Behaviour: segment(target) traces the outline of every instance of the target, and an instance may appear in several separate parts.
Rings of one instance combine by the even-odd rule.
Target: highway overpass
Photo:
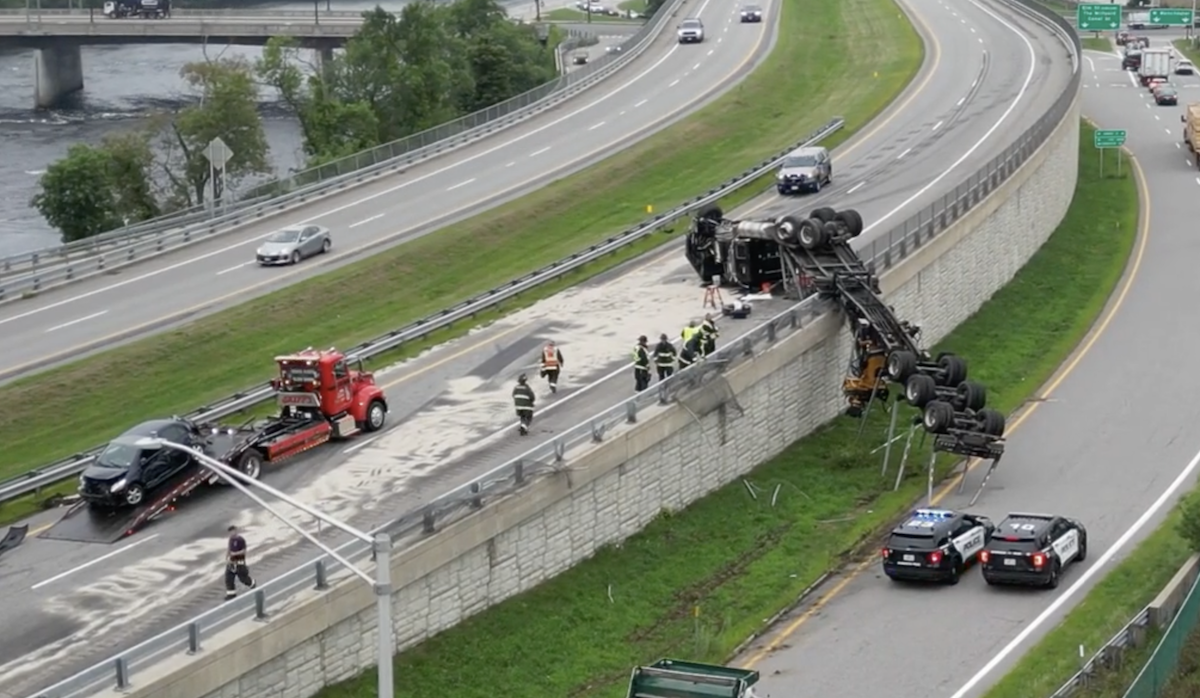
[[[109,19],[100,14],[87,11],[10,11],[0,13],[0,48],[19,47],[35,49],[35,104],[39,109],[54,106],[65,96],[83,88],[83,70],[80,47],[84,45],[107,44],[174,44],[263,45],[273,36],[292,36],[303,45],[327,55],[355,34],[362,23],[362,13],[319,11],[198,11],[176,10],[170,19]]]

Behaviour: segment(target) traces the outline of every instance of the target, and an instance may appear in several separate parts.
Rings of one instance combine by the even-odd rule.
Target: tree
[[[223,58],[216,60],[190,63],[181,68],[181,75],[198,96],[199,101],[167,119],[160,129],[159,145],[163,154],[159,170],[168,181],[170,202],[175,208],[203,204],[212,171],[205,152],[210,142],[219,136],[234,154],[226,164],[224,186],[229,189],[247,176],[270,172],[269,148],[257,108],[258,93],[252,65],[240,58]]]
[[[145,134],[133,133],[108,137],[98,146],[79,144],[71,147],[67,155],[49,166],[40,181],[40,189],[31,202],[51,225],[60,230],[63,243],[90,237],[127,224],[145,220],[159,214],[160,210],[153,196],[150,178],[152,154]]]

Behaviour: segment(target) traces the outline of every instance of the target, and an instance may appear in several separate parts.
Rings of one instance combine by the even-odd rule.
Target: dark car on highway
[[[1163,85],[1156,89],[1154,93],[1155,101],[1157,105],[1178,105],[1178,93],[1175,88],[1167,85]]]
[[[98,506],[139,506],[145,501],[147,493],[169,481],[193,464],[191,457],[183,451],[144,443],[147,439],[156,438],[191,446],[196,429],[191,423],[181,419],[160,419],[144,422],[128,430],[109,442],[93,463],[81,474],[79,493],[84,500]]]
[[[743,23],[757,23],[762,21],[763,17],[763,11],[761,7],[757,5],[750,4],[742,7],[740,11],[740,21]]]
[[[981,571],[988,585],[1007,584],[1054,588],[1058,586],[1061,573],[1067,566],[1087,559],[1087,531],[1079,521],[1058,515],[1027,513],[1010,513],[996,529],[996,533],[980,555]]]
[[[937,509],[916,509],[911,516],[893,530],[881,552],[883,568],[886,575],[893,580],[942,581],[955,585],[966,567],[975,562],[978,554],[988,543],[994,529],[993,523],[985,517],[956,511]]]

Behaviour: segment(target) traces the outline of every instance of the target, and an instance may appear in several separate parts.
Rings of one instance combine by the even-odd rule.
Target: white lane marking
[[[939,128],[943,125],[944,121],[939,121],[932,127],[932,131],[936,132]]]
[[[602,121],[588,128],[589,131],[594,130],[602,126],[607,122],[603,121]]]
[[[865,182],[860,182],[855,185],[848,190],[847,189],[847,194],[853,193],[860,188],[865,185]]]
[[[223,275],[230,272],[240,269],[252,264],[252,262],[246,262],[223,270],[216,273],[217,276]]]
[[[515,161],[514,161],[506,164],[505,167],[511,167],[515,165]]]
[[[955,106],[958,107],[962,106],[964,103],[966,98],[964,95],[964,97],[957,101]]]
[[[346,454],[352,453],[368,445],[376,440],[379,436],[374,436],[361,441],[343,450],[341,453]]]
[[[864,233],[877,227],[901,210],[925,194],[975,153],[1001,126],[1011,115],[1027,93],[1034,77],[1038,66],[1037,54],[1030,40],[1014,26],[974,0],[967,0],[1014,33],[1026,46],[1029,58],[1029,68],[1022,84],[1015,97],[997,121],[983,134],[979,140],[946,169],[894,209],[875,221],[864,229]]]
[[[693,67],[692,70],[698,70],[701,64],[700,63],[696,63]]]
[[[1154,117],[1156,120],[1160,120],[1162,118],[1158,115],[1154,115]]]
[[[897,160],[901,159],[911,152],[912,148],[910,147],[897,156]]]
[[[73,574],[84,570],[94,565],[128,551],[144,543],[157,538],[159,534],[153,534],[104,555],[93,559],[83,564],[36,584],[31,587],[31,590],[36,590],[40,588],[53,583]]]
[[[529,157],[535,157],[539,155],[549,151],[551,147],[547,146],[530,154]]]
[[[643,99],[634,105],[634,108],[637,108],[647,103],[649,99]]]
[[[1093,60],[1090,56],[1084,55],[1084,59],[1086,60],[1090,67],[1093,73],[1097,71]]]
[[[635,77],[588,104],[562,116],[557,119],[486,150],[421,176],[340,206],[328,209],[307,220],[299,221],[298,224],[305,224],[385,196],[489,155],[565,122],[573,120],[580,114],[604,102],[627,89],[653,73],[679,49],[680,44],[675,44],[661,58]],[[250,240],[245,240],[205,254],[192,257],[178,263],[119,282],[6,318],[0,319],[0,325],[33,315],[166,273],[200,260],[219,255],[265,238],[272,233],[267,233]],[[702,13],[711,0],[704,0],[696,14]]]
[[[970,30],[972,33],[976,33],[976,29],[973,27],[971,27]]]
[[[1040,614],[1025,626],[1023,630],[960,689],[950,698],[962,698],[1031,636],[1037,629],[1051,618],[1103,568],[1158,512],[1187,481],[1200,462],[1200,452],[1198,452],[1177,477],[1137,520],[1069,587],[1064,591]]]
[[[672,87],[676,85],[680,82],[680,79],[677,79],[668,84],[668,87]]]
[[[365,224],[383,217],[385,215],[381,213],[370,217],[352,224],[348,228],[354,228]]]
[[[45,333],[49,333],[75,325],[104,315],[108,313],[108,310],[104,310],[93,314],[57,325],[56,325],[45,330]]]
[[[472,178],[465,181],[447,188],[446,191],[451,191],[468,185],[476,181],[476,178]]]
[[[713,55],[715,49],[710,49],[707,54],[709,56]]]

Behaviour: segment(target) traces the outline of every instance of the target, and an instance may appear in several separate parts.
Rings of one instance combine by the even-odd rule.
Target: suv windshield
[[[300,231],[295,229],[285,229],[272,234],[267,240],[267,242],[281,243],[294,242],[299,239]]]
[[[119,441],[114,441],[109,444],[96,460],[96,465],[107,468],[124,469],[131,467],[136,461],[142,449],[130,443]]]
[[[816,156],[810,155],[800,155],[798,156],[788,156],[783,163],[783,167],[787,168],[798,167],[812,167],[818,164]]]
[[[701,27],[701,23],[699,20],[691,19],[686,19],[681,23],[682,28],[692,29],[696,29]]]
[[[759,6],[753,5],[748,5],[744,7],[744,12],[759,12],[760,10]]]

